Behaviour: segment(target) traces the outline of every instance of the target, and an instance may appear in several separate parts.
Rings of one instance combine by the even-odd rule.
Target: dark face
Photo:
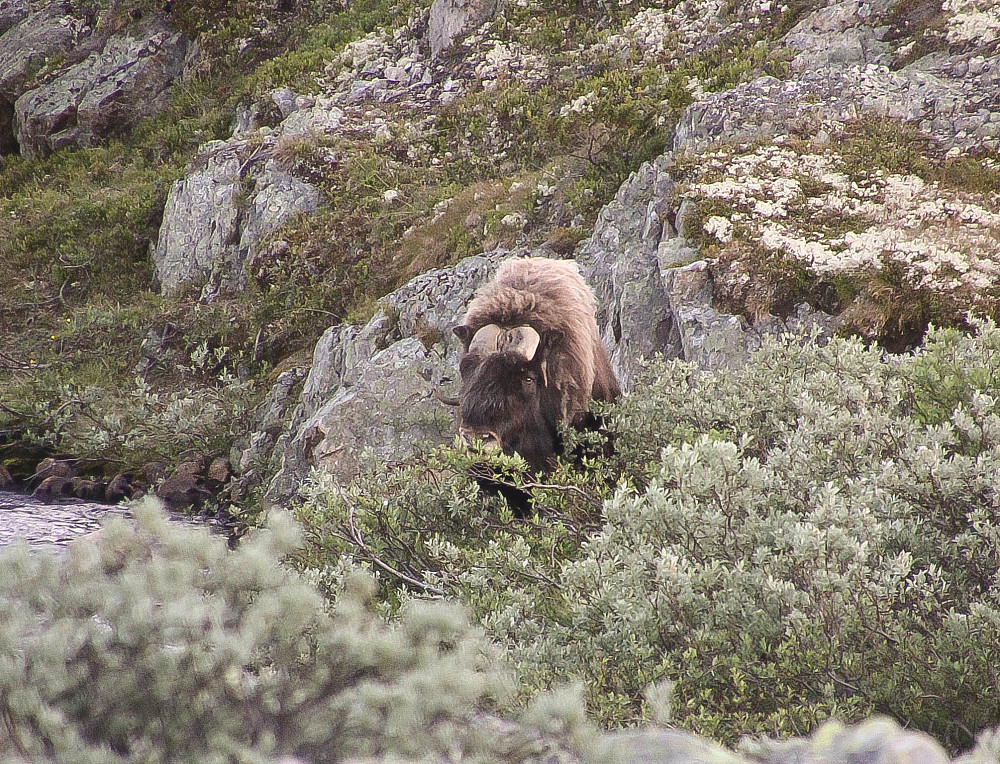
[[[558,400],[553,391],[544,386],[540,362],[528,362],[515,353],[496,352],[486,355],[468,354],[462,359],[460,367],[461,379],[458,420],[460,435],[465,442],[480,440],[486,448],[498,448],[508,454],[518,453],[536,470],[543,471],[553,466],[557,447]]]

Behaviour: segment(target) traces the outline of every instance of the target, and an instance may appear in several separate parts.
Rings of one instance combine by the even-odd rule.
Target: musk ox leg
[[[486,496],[500,496],[510,508],[513,515],[516,519],[526,519],[532,515],[534,508],[534,500],[531,492],[496,478],[492,470],[487,465],[479,464],[472,467],[470,473],[480,489]]]

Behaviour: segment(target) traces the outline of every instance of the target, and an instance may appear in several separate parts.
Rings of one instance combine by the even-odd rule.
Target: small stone
[[[38,487],[33,493],[34,497],[45,499],[57,499],[72,497],[73,490],[72,479],[68,477],[54,475],[44,479]]]
[[[205,473],[206,482],[220,486],[229,481],[232,476],[232,467],[228,458],[220,456],[214,459],[209,466]]]
[[[174,469],[173,474],[177,476],[198,477],[204,472],[206,464],[204,457],[196,457],[185,461],[181,463]]]
[[[201,486],[196,478],[187,474],[183,475],[175,475],[163,481],[155,490],[156,496],[173,508],[188,507],[200,507],[209,496],[209,491]]]
[[[46,458],[37,465],[33,479],[43,482],[50,477],[72,478],[76,475],[76,471],[68,461],[51,458]]]
[[[148,486],[154,484],[163,478],[166,474],[168,466],[166,462],[160,461],[148,462],[142,467],[141,471],[143,479]]]
[[[90,501],[104,501],[106,484],[102,482],[79,477],[75,477],[70,480],[71,493],[74,497]]]
[[[404,82],[408,81],[408,76],[406,71],[404,68],[396,66],[390,66],[385,68],[385,78],[392,82]]]
[[[127,473],[119,473],[113,477],[106,487],[105,492],[104,501],[111,504],[117,504],[124,500],[133,498],[134,492],[134,488],[131,483],[131,475]]]
[[[272,102],[277,106],[283,118],[287,117],[298,108],[296,104],[296,95],[289,87],[284,87],[273,91],[271,95]]]

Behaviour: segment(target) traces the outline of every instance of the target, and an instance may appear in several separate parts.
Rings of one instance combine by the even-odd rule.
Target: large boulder
[[[37,8],[25,0],[3,0],[0,4],[0,156],[17,153],[18,147],[14,105],[17,99],[34,86],[40,72],[44,72],[48,62],[59,59],[71,64],[84,58],[99,42],[93,34],[93,30],[84,20],[67,14],[60,3],[53,3]]]
[[[459,37],[473,30],[492,18],[496,14],[501,0],[435,0],[431,5],[428,34],[432,55],[436,56],[449,47]]]
[[[66,70],[53,80],[20,96],[14,104],[18,143],[25,158],[41,157],[65,147],[93,145],[100,140],[123,132],[166,106],[170,86],[183,70],[188,42],[180,35],[168,31],[163,24],[155,22],[135,30],[129,35],[111,37],[102,50]]]
[[[236,255],[220,273],[220,288],[224,290],[242,289],[245,285],[247,266],[262,246],[264,241],[294,217],[313,213],[323,204],[323,197],[319,189],[301,180],[272,160],[266,163],[262,172],[255,178],[247,206]]]
[[[289,91],[276,94],[275,100],[285,117],[275,131],[265,130],[258,134],[244,125],[237,130],[241,137],[205,143],[184,178],[174,183],[170,190],[153,258],[163,295],[172,295],[187,285],[202,290],[202,299],[210,300],[220,293],[230,293],[245,289],[248,268],[269,237],[296,216],[313,213],[323,204],[322,192],[287,170],[287,162],[277,157],[288,141],[309,141],[338,128],[344,112],[324,99],[300,98]]]
[[[240,236],[242,177],[244,164],[251,151],[247,141],[213,141],[202,146],[194,167],[184,179],[174,183],[169,193],[157,243],[151,253],[164,296],[174,294],[186,283],[205,284],[213,272],[222,263],[233,258],[232,252]]]
[[[476,288],[490,278],[501,261],[513,254],[502,249],[487,254],[467,258],[451,268],[433,270],[416,278],[383,299],[380,310],[365,326],[345,325],[331,327],[317,343],[312,364],[298,404],[284,434],[276,439],[273,453],[278,454],[277,474],[269,482],[264,503],[271,505],[287,502],[313,468],[324,469],[345,483],[357,474],[367,457],[389,463],[404,460],[420,450],[450,442],[454,436],[454,412],[433,395],[437,388],[451,395],[457,393],[458,363],[461,346],[450,330],[460,319]],[[266,439],[253,434],[258,444]]]
[[[213,141],[202,146],[198,158],[185,178],[174,183],[169,193],[153,258],[163,295],[174,294],[187,284],[202,289],[203,298],[208,299],[220,292],[232,292],[245,288],[247,267],[266,239],[294,216],[316,211],[322,203],[322,193],[285,170],[274,160],[267,160],[262,167],[253,164],[256,151],[248,140]]]

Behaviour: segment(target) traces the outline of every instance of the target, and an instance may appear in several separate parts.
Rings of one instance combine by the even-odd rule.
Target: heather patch
[[[744,275],[743,284],[754,275],[755,262],[780,258],[805,272],[812,281],[848,280],[855,294],[891,279],[899,297],[933,293],[939,304],[950,303],[950,309],[977,308],[989,311],[1000,274],[1000,204],[987,183],[963,182],[950,168],[952,159],[914,152],[911,146],[879,145],[882,157],[873,157],[857,136],[842,135],[822,146],[787,140],[774,145],[729,147],[701,154],[696,174],[679,194],[702,210],[696,230],[685,232],[700,239],[704,254],[732,262]],[[1000,166],[995,158],[983,157],[978,162],[986,172],[996,174]]]

